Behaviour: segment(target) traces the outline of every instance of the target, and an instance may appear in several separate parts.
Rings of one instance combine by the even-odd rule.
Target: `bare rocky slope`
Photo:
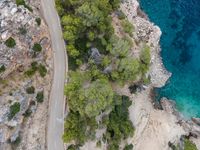
[[[0,73],[0,149],[5,150],[14,149],[41,150],[45,150],[46,132],[48,105],[49,94],[51,86],[52,74],[52,67],[53,63],[52,58],[52,53],[48,29],[40,15],[39,9],[40,2],[33,0],[25,1],[25,5],[16,5],[15,0],[1,0],[0,3],[0,66],[2,70]]]

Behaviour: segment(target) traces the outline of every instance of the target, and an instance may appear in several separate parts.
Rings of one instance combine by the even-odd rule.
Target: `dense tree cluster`
[[[127,96],[117,96],[115,91],[113,89],[114,84],[118,84],[117,80],[124,84],[128,82],[133,82],[139,79],[147,72],[150,61],[150,51],[148,46],[144,46],[140,58],[133,58],[131,51],[133,44],[131,37],[134,30],[132,24],[125,19],[125,15],[121,12],[117,10],[119,6],[120,0],[56,0],[56,7],[61,19],[61,23],[63,31],[63,36],[67,45],[66,49],[69,57],[69,67],[70,71],[69,76],[69,80],[65,88],[65,93],[67,97],[68,106],[70,111],[65,123],[65,133],[63,136],[64,142],[70,142],[74,141],[76,145],[72,145],[67,149],[76,149],[77,145],[81,145],[89,139],[95,139],[95,130],[102,126],[108,129],[107,130],[104,136],[104,140],[108,142],[108,149],[113,150],[119,149],[120,142],[128,137],[133,135],[134,131],[134,127],[129,119],[128,108],[131,104]],[[121,15],[121,24],[126,35],[125,37],[118,37],[114,32],[111,15],[114,11],[118,11]],[[100,118],[100,120],[96,119],[106,112],[108,113],[103,117],[108,119],[107,120]],[[126,149],[131,149],[132,146],[127,146]],[[101,141],[97,144],[101,146]]]
[[[121,96],[121,98],[118,98],[118,104],[114,107],[113,111],[109,114],[109,118],[107,122],[107,131],[105,137],[109,145],[108,149],[110,150],[114,150],[119,149],[119,144],[122,139],[125,139],[133,135],[134,131],[133,125],[129,119],[128,107],[131,105],[131,102],[127,96]]]

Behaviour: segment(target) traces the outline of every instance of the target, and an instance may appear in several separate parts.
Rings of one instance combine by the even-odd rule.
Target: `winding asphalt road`
[[[64,129],[64,108],[65,104],[64,95],[64,90],[65,76],[67,73],[68,68],[67,67],[67,60],[64,40],[63,40],[62,36],[62,32],[60,24],[60,21],[57,12],[55,8],[55,4],[54,0],[41,0],[41,5],[43,16],[49,28],[51,39],[53,52],[54,64],[54,70],[52,86],[50,97],[49,112],[48,117],[47,138],[47,149],[50,150],[64,150],[64,145],[62,139],[62,137]]]

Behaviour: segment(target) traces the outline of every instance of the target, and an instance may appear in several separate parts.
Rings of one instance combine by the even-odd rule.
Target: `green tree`
[[[70,112],[68,115],[67,120],[66,120],[64,128],[65,130],[63,137],[64,142],[70,142],[74,140],[77,142],[75,143],[84,143],[86,139],[86,135],[87,123],[85,119],[83,118],[77,113]]]
[[[134,128],[131,121],[129,119],[129,114],[128,109],[129,107],[132,103],[127,96],[122,96],[121,99],[121,103],[118,102],[115,107],[109,115],[109,121],[107,126],[106,137],[106,138],[108,142],[108,149],[118,150],[121,140],[124,139],[128,138],[129,136],[133,136],[134,130]]]
[[[34,52],[41,52],[42,50],[42,46],[38,43],[34,43],[33,48],[32,48]]]
[[[35,89],[34,86],[29,86],[31,87],[26,88],[26,92],[29,94],[34,94],[35,93]]]
[[[11,120],[20,110],[20,103],[18,102],[16,102],[10,106],[10,112],[8,116],[8,119]]]
[[[44,93],[45,92],[41,91],[37,93],[36,98],[37,102],[42,103],[44,100]]]
[[[69,55],[70,56],[73,58],[75,58],[79,56],[80,54],[80,52],[75,48],[74,44],[70,43],[69,43],[66,48]]]
[[[124,81],[134,81],[139,73],[140,73],[140,65],[138,60],[130,57],[126,58],[124,58],[119,61],[118,63],[118,67],[117,71],[118,71],[120,75],[120,79]]]
[[[185,139],[184,142],[184,150],[198,150],[195,144],[188,139]]]
[[[134,30],[134,26],[126,19],[125,19],[121,21],[121,24],[123,28],[124,32],[128,33],[131,37]]]
[[[130,145],[126,145],[123,150],[133,150],[133,144],[128,144]]]
[[[0,73],[4,72],[6,69],[5,65],[1,65],[0,68]]]
[[[41,17],[40,19],[39,17],[35,19],[36,22],[39,27],[41,24]]]
[[[45,66],[41,64],[38,66],[38,70],[41,77],[45,77],[47,73],[47,70]]]
[[[5,41],[5,45],[10,48],[11,48],[15,47],[16,43],[14,39],[11,37],[10,37]]]
[[[140,57],[141,65],[141,70],[144,75],[149,69],[151,57],[150,52],[150,47],[149,46],[145,44],[142,49]]]
[[[115,36],[114,36],[110,39],[110,43],[107,47],[107,51],[108,49],[112,55],[116,57],[121,57],[119,58],[125,57],[127,56],[129,51],[130,51],[131,47],[130,43],[128,43],[130,42],[124,39],[121,39]]]
[[[103,79],[99,79],[98,81],[92,82],[89,88],[85,90],[84,95],[85,93],[85,112],[87,116],[91,117],[96,116],[100,114],[100,112],[109,107],[110,107],[113,101],[113,92],[111,87],[107,80]]]

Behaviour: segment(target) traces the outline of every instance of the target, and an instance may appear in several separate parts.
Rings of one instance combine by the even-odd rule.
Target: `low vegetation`
[[[6,69],[7,68],[3,65],[1,65],[0,68],[0,73],[4,72]]]
[[[36,62],[32,62],[30,67],[26,72],[25,70],[25,75],[27,75],[29,77],[33,76],[37,71],[38,71],[41,77],[45,77],[47,73],[47,69],[46,68],[43,64],[39,64]]]
[[[25,0],[16,0],[16,3],[19,7],[19,5],[23,5],[26,9],[27,8],[31,13],[33,10],[30,6],[26,4]]]
[[[16,102],[10,106],[10,112],[8,116],[8,119],[11,120],[20,110],[20,103],[18,102]]]
[[[31,86],[27,88],[26,89],[27,94],[34,94],[35,92],[35,87],[33,86]]]
[[[41,91],[37,93],[36,98],[37,102],[42,103],[44,100],[44,93],[45,92]]]
[[[20,27],[19,29],[19,33],[23,35],[25,35],[27,33],[27,29],[24,27]]]
[[[14,39],[11,37],[10,37],[5,41],[5,45],[10,48],[11,48],[15,47],[16,43]]]
[[[33,46],[33,48],[32,48],[34,52],[41,52],[42,51],[42,47],[39,43],[35,43]]]
[[[198,150],[195,144],[188,139],[185,139],[184,142],[184,150]]]
[[[38,26],[42,25],[41,24],[41,18],[36,18],[35,20]]]
[[[76,145],[83,145],[86,141],[95,139],[95,135],[96,129],[103,127],[107,129],[106,132],[99,143],[103,142],[106,143],[109,150],[118,150],[121,142],[134,134],[134,127],[132,123],[129,119],[128,107],[132,104],[128,97],[118,95],[112,86],[133,83],[140,80],[144,80],[144,76],[148,70],[150,62],[150,48],[146,45],[141,48],[141,54],[140,58],[132,56],[132,49],[133,43],[131,37],[133,35],[134,29],[133,25],[127,20],[122,12],[118,11],[120,0],[97,0],[93,1],[83,0],[79,0],[75,1],[71,0],[56,0],[56,7],[61,19],[61,23],[63,31],[63,37],[67,44],[67,51],[69,59],[69,81],[65,88],[65,92],[70,111],[65,123],[65,132],[63,136],[63,140],[68,143],[73,141],[75,145],[71,145],[68,149],[78,149]],[[111,14],[115,11],[119,12],[121,25],[124,30],[126,36],[122,37],[118,37],[113,31]],[[123,148],[126,150],[130,150],[133,146],[129,145]],[[100,117],[98,121],[95,118]]]
[[[132,36],[134,31],[134,27],[127,19],[123,19],[121,22],[121,24],[124,30],[124,32],[129,34],[129,36]]]

